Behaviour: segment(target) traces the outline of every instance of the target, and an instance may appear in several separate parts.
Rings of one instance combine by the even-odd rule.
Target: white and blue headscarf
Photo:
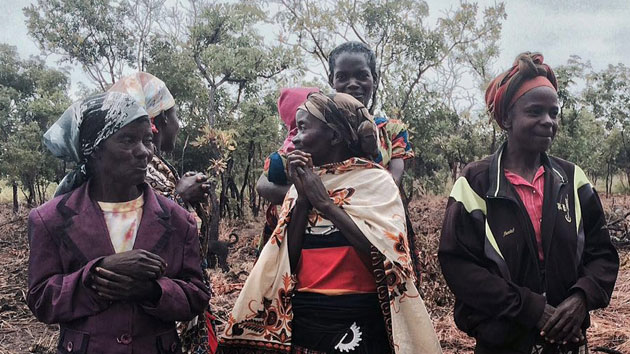
[[[128,94],[116,92],[108,92],[91,96],[81,101],[76,102],[69,107],[62,115],[48,130],[44,135],[44,145],[57,157],[77,164],[77,168],[66,175],[57,188],[55,196],[69,192],[81,185],[89,178],[86,165],[95,148],[102,142],[125,126],[139,118],[148,117],[147,112]]]

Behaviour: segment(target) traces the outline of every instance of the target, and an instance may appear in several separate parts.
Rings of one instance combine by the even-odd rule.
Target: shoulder
[[[477,194],[481,195],[485,195],[487,190],[489,187],[489,172],[492,156],[485,157],[486,158],[472,162],[466,165],[462,171],[459,178],[465,179],[471,187]]]
[[[552,164],[552,167],[556,168],[561,169],[568,179],[571,182],[579,188],[580,187],[590,183],[585,173],[581,167],[572,162],[565,160],[561,158],[548,155],[549,159]]]
[[[68,216],[61,213],[68,210],[62,207],[67,201],[77,190],[77,188],[67,193],[58,196],[31,210],[29,214],[29,223],[34,223],[45,224],[50,227],[54,227],[55,225],[63,223],[64,218]]]
[[[170,216],[170,221],[173,226],[177,228],[183,228],[188,227],[192,225],[196,225],[196,221],[192,214],[187,210],[182,207],[172,200],[161,195],[151,190],[151,193],[153,193],[158,203],[166,214]]]

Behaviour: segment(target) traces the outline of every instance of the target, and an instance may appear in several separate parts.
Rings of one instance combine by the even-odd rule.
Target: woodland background
[[[508,18],[504,3],[483,6],[469,0],[431,17],[428,3],[420,0],[316,0],[218,1],[188,0],[38,0],[23,9],[30,38],[40,46],[40,56],[21,57],[14,46],[0,43],[0,202],[0,289],[0,352],[46,352],[55,347],[55,327],[37,323],[24,304],[28,250],[25,219],[29,209],[48,200],[57,183],[72,166],[53,157],[41,144],[41,135],[73,101],[106,89],[123,76],[142,69],[164,80],[176,100],[182,124],[175,151],[167,157],[182,173],[189,170],[204,171],[211,177],[213,188],[209,204],[213,219],[212,237],[224,238],[233,231],[242,236],[230,257],[231,272],[211,271],[215,310],[220,319],[228,312],[252,264],[252,251],[261,228],[265,202],[254,190],[266,156],[279,147],[287,133],[278,116],[276,102],[281,87],[316,86],[327,92],[327,55],[337,45],[349,39],[368,43],[377,54],[378,87],[369,109],[406,122],[416,157],[408,161],[403,181],[416,232],[423,276],[423,293],[446,352],[458,353],[470,350],[472,342],[452,324],[452,297],[440,274],[435,256],[446,193],[463,166],[495,151],[505,137],[484,111],[483,93],[489,80],[495,75],[502,29]],[[630,312],[630,259],[627,252],[630,204],[624,195],[630,191],[630,68],[620,62],[596,69],[587,58],[573,56],[554,68],[559,81],[560,125],[551,153],[579,164],[602,194],[609,224],[622,257],[622,270],[611,308],[596,314],[591,335],[594,345],[629,354]],[[78,67],[90,82],[71,86],[71,69]],[[59,58],[54,66],[48,58]]]

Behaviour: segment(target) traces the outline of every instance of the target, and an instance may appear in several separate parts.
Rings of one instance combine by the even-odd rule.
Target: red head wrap
[[[519,98],[527,92],[534,88],[544,86],[549,87],[557,92],[557,81],[552,69],[548,65],[543,63],[544,57],[539,53],[528,53],[519,54],[511,69],[503,73],[491,81],[485,93],[485,98],[488,111],[492,117],[502,129],[505,129],[503,123],[509,110]]]
[[[319,88],[307,87],[304,88],[283,88],[282,90],[277,104],[280,117],[285,124],[289,132],[280,150],[286,153],[294,150],[294,146],[292,142],[293,137],[297,134],[296,117],[297,108],[306,101],[309,94],[313,92],[319,92]]]

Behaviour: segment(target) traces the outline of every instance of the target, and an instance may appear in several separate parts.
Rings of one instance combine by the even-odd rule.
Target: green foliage
[[[37,57],[26,60],[21,60],[12,46],[0,45],[0,56],[3,60],[0,66],[0,176],[14,182],[18,182],[26,194],[28,204],[44,202],[46,188],[51,182],[59,179],[60,172],[60,162],[56,159],[43,147],[41,138],[46,128],[71,104],[67,94],[68,78],[65,73],[46,67],[43,61]]]
[[[44,52],[60,54],[64,60],[72,63],[76,61],[81,64],[88,75],[105,89],[107,84],[113,84],[121,75],[125,64],[133,65],[135,60],[133,42],[133,32],[130,26],[130,7],[126,1],[103,0],[38,0],[37,4],[30,5],[24,9],[30,35],[37,41]]]
[[[505,137],[496,126],[488,123],[481,99],[483,90],[495,73],[491,69],[499,53],[498,43],[506,13],[503,3],[483,8],[474,2],[464,1],[430,21],[431,10],[424,0],[371,1],[367,0],[277,0],[265,2],[243,1],[221,2],[187,0],[169,8],[164,0],[39,0],[25,9],[30,34],[40,45],[43,52],[60,54],[65,62],[80,63],[86,73],[104,89],[130,67],[148,71],[165,81],[176,100],[182,125],[174,153],[167,157],[181,173],[188,170],[207,171],[215,187],[217,208],[223,216],[243,216],[246,200],[254,213],[260,206],[254,187],[265,157],[280,146],[286,132],[277,116],[276,101],[280,86],[327,86],[329,52],[343,41],[356,40],[369,44],[377,54],[377,86],[370,109],[407,123],[416,157],[409,162],[405,182],[418,190],[440,192],[468,163],[493,152]],[[560,105],[559,128],[551,153],[579,164],[593,181],[605,179],[608,192],[615,173],[622,172],[630,181],[630,69],[619,63],[599,71],[575,55],[557,69]],[[28,179],[12,167],[1,171],[26,186],[59,178],[39,144],[29,145],[24,142],[39,135],[68,105],[66,73],[47,68],[40,59],[21,60],[13,48],[0,45],[0,164],[21,163],[20,171],[28,171]],[[275,41],[261,34],[270,28],[281,29]],[[37,161],[35,151],[42,153]]]

